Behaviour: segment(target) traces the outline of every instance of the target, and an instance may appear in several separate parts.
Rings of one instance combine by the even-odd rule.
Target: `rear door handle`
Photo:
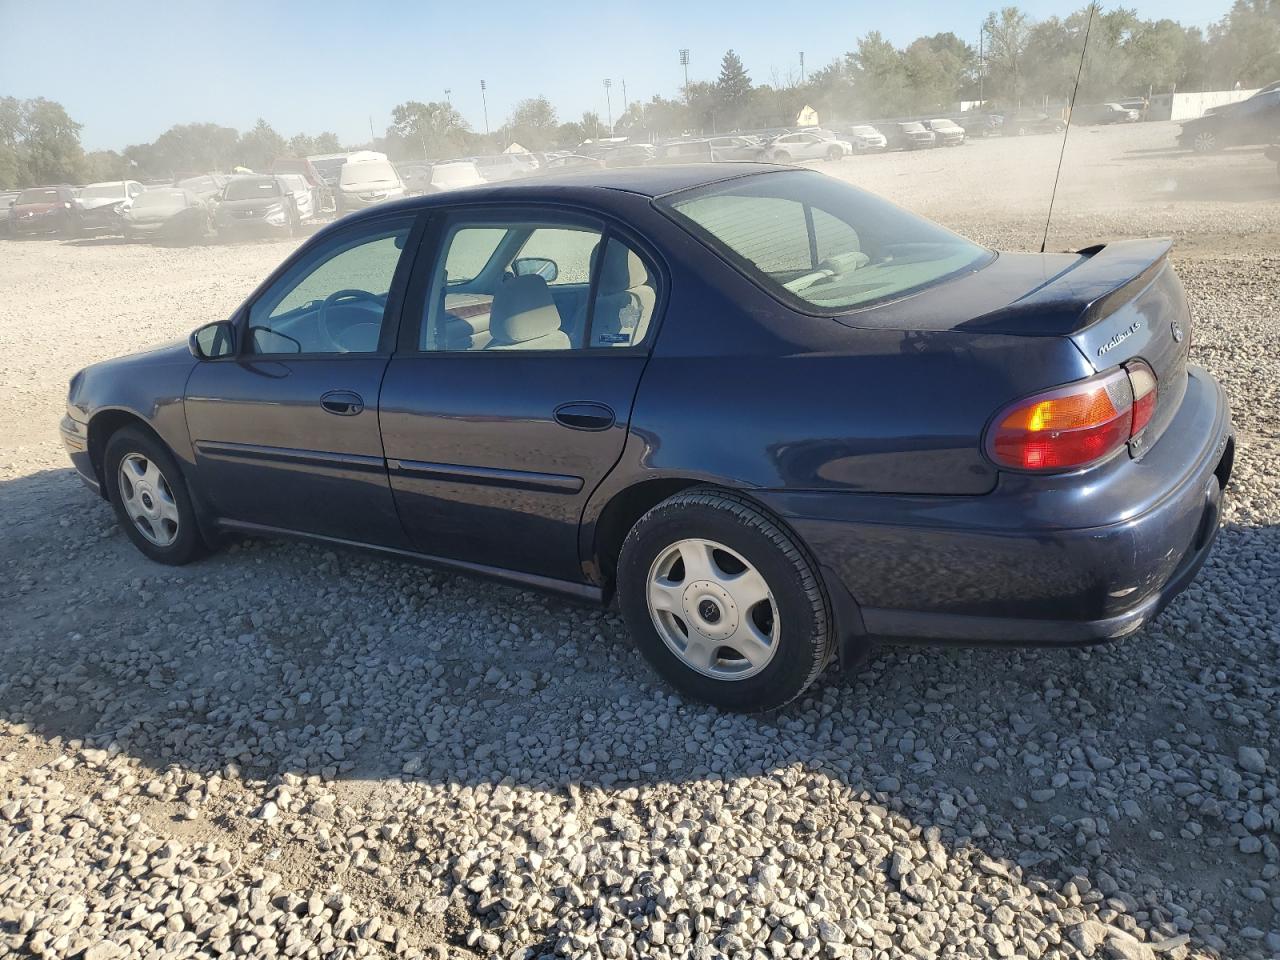
[[[590,431],[600,431],[608,429],[614,425],[616,418],[613,410],[605,404],[593,402],[570,402],[557,407],[554,414],[555,420],[562,425],[574,429]]]
[[[355,392],[342,390],[337,390],[326,393],[321,397],[320,404],[326,412],[343,416],[354,416],[362,412],[364,408],[364,402],[361,396]]]

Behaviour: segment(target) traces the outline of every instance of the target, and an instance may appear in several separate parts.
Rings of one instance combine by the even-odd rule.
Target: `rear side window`
[[[985,266],[995,256],[985,248],[871,194],[821,174],[795,171],[740,178],[670,195],[659,201],[679,222],[761,286],[804,312],[838,313],[904,296],[949,278]]]

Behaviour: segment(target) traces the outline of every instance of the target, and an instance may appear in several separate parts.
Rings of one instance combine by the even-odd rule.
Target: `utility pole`
[[[679,51],[679,61],[683,68],[684,76],[684,91],[687,104],[689,100],[689,91],[688,68],[690,60],[690,52],[688,48],[681,48]]]
[[[800,74],[800,79],[801,85],[804,85],[806,81],[805,66],[805,53],[801,50],[799,54]]]
[[[610,78],[605,78],[603,82],[607,100],[607,112],[610,137],[613,137],[613,126],[611,104],[611,93],[610,93],[612,82]]]
[[[623,112],[624,118],[629,108],[629,104],[627,94],[625,77],[621,82],[623,101]]]
[[[482,100],[484,115],[485,131],[487,137],[490,133],[487,111],[487,99],[486,95],[487,85],[486,80],[480,79],[480,88],[482,96]]]
[[[451,107],[451,88],[445,88],[444,92],[446,99],[446,103]]]
[[[985,104],[985,98],[984,93],[986,66],[984,47],[985,27],[985,23],[980,27],[979,38],[979,61],[978,65],[979,81],[979,104]]]
[[[370,132],[371,138],[371,146],[376,147],[376,136],[374,132],[374,128],[371,114],[368,118]]]

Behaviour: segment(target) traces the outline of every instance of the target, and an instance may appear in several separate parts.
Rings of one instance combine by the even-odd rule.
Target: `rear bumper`
[[[910,497],[825,493],[755,492],[770,507],[786,519],[817,556],[831,585],[843,587],[857,602],[866,633],[878,637],[1019,644],[1080,644],[1120,637],[1138,630],[1190,583],[1205,560],[1218,531],[1222,489],[1229,479],[1234,448],[1229,409],[1223,389],[1203,370],[1192,367],[1182,404],[1164,433],[1139,461],[1122,457],[1102,467],[1056,478],[1003,475],[994,492],[978,497]]]

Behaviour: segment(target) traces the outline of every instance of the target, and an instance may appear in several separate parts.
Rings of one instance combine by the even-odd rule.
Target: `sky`
[[[113,149],[152,140],[175,123],[211,122],[246,130],[261,116],[285,136],[331,130],[347,143],[368,141],[370,124],[381,137],[396,103],[449,99],[478,132],[486,129],[480,81],[486,81],[488,125],[495,130],[521,98],[546,95],[566,121],[593,109],[603,118],[622,113],[624,81],[628,100],[677,95],[684,80],[678,50],[690,49],[689,79],[715,79],[723,52],[736,49],[754,82],[784,83],[798,73],[801,50],[808,70],[821,67],[854,47],[858,37],[876,29],[900,47],[921,36],[950,30],[973,44],[986,13],[1010,0],[898,0],[889,4],[859,0],[645,0],[641,3],[600,0],[389,2],[349,0],[94,3],[87,0],[0,0],[0,95],[58,100],[83,127],[81,140],[87,149]],[[1224,15],[1231,0],[1125,0],[1145,18],[1167,17],[1202,27]],[[1085,0],[1022,0],[1018,5],[1035,19],[1068,14]]]

